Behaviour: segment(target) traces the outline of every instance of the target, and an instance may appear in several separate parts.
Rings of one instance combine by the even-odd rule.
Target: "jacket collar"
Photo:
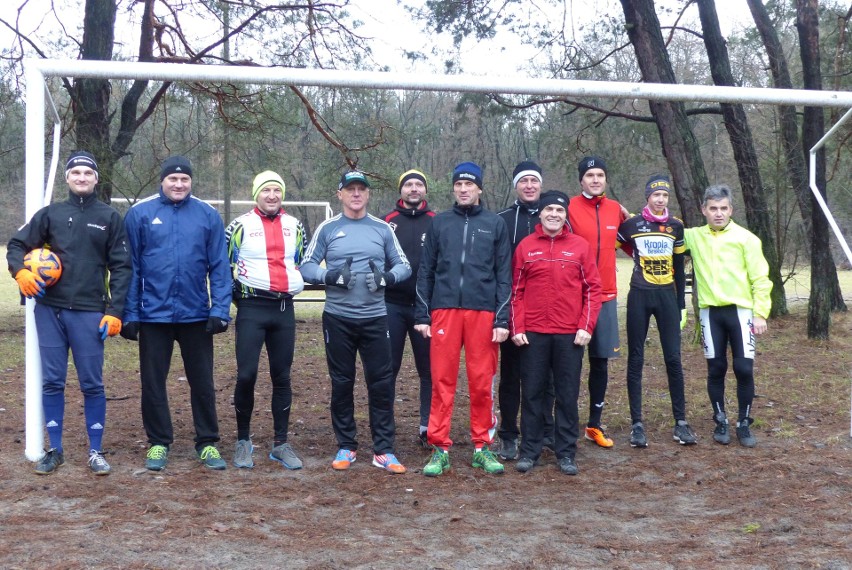
[[[474,205],[470,206],[461,206],[456,202],[453,206],[453,211],[458,214],[461,215],[473,216],[479,214],[483,209],[481,204]]]
[[[416,209],[409,208],[400,198],[396,203],[395,210],[400,214],[412,217],[418,217],[430,211],[427,201],[424,199]]]
[[[536,202],[533,204],[529,204],[520,200],[521,199],[516,199],[513,205],[517,210],[527,213],[529,215],[537,215],[538,211],[539,211],[538,202]]]
[[[68,194],[68,201],[76,206],[88,206],[94,203],[98,200],[97,194],[96,190],[91,193],[83,196],[76,194],[69,189]]]
[[[592,196],[588,195],[584,192],[582,192],[581,195],[589,204],[593,205],[597,205],[605,199],[605,194],[598,196]]]
[[[165,195],[161,185],[159,188],[159,198],[162,203],[176,205],[174,206],[179,206],[184,204],[188,202],[192,197],[193,193],[189,192],[185,198],[179,202],[175,202]]]
[[[260,210],[256,205],[253,209],[255,214],[262,218],[267,218],[273,220],[281,216],[285,213],[283,207],[278,209],[278,211],[273,214],[267,214]]]
[[[560,233],[555,236],[551,236],[545,233],[541,224],[540,223],[536,225],[534,230],[537,237],[545,239],[564,239],[568,234],[572,233],[569,226],[567,224],[567,219],[566,223],[563,227]]]

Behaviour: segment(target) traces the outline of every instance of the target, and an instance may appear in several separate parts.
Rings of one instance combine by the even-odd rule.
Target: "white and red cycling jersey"
[[[266,215],[256,207],[231,222],[226,230],[229,257],[234,279],[234,298],[262,297],[267,298],[281,298],[298,294],[304,289],[304,281],[298,269],[304,256],[306,240],[304,227],[296,218],[286,213],[283,208],[273,215]]]

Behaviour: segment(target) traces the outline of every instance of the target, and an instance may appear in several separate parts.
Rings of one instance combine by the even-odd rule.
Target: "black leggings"
[[[733,360],[733,369],[737,382],[738,418],[739,422],[750,416],[754,395],[753,356],[755,344],[752,329],[752,311],[732,305],[718,307],[702,308],[700,317],[708,369],[707,388],[714,414],[725,413],[725,378],[728,366],[727,357],[727,347],[730,343]]]
[[[238,439],[245,440],[250,438],[250,424],[254,406],[254,390],[256,382],[261,348],[265,344],[268,357],[272,386],[272,409],[275,446],[286,442],[292,401],[291,374],[295,342],[295,319],[292,299],[278,300],[253,298],[239,300],[236,321],[236,358],[238,370],[234,394],[234,405],[236,416]]]
[[[644,348],[651,316],[655,316],[666,368],[673,416],[675,420],[685,420],[684,380],[681,359],[680,311],[678,306],[676,292],[673,287],[650,289],[631,288],[628,294],[626,325],[628,345],[627,384],[632,424],[642,421],[642,380],[644,361]]]

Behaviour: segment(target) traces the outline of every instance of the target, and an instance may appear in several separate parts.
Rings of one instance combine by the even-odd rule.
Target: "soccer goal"
[[[356,71],[142,63],[109,61],[43,60],[28,59],[24,63],[26,86],[26,220],[48,202],[59,157],[59,136],[61,120],[47,91],[46,78],[55,77],[117,79],[130,80],[141,79],[184,82],[190,81],[311,86],[337,88],[357,88],[562,96],[735,103],[747,103],[845,108],[850,110],[810,152],[810,186],[851,264],[852,253],[816,186],[814,171],[816,152],[852,114],[852,92],[793,90],[758,88],[545,79],[521,77],[479,77],[468,75],[438,75]],[[25,456],[32,461],[38,460],[42,453],[44,437],[41,403],[41,371],[33,314],[34,301],[28,299],[26,310],[26,397]],[[45,108],[48,101],[54,125],[51,165],[45,186]],[[852,435],[852,409],[850,415],[850,435]]]

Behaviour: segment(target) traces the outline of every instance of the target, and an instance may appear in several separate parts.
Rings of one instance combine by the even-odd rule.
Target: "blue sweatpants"
[[[62,451],[62,436],[64,416],[64,395],[67,373],[69,348],[72,354],[78,377],[80,389],[84,397],[84,412],[91,449],[101,452],[106,409],[106,401],[103,380],[104,346],[98,327],[104,313],[61,309],[36,303],[34,314],[39,342],[43,377],[42,402],[50,447]]]

